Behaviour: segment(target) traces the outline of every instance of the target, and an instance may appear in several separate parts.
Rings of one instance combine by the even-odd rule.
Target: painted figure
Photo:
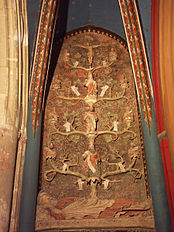
[[[100,97],[103,97],[104,96],[106,91],[108,90],[109,86],[108,85],[104,85],[106,86],[101,87],[102,90],[100,94]]]
[[[96,113],[94,112],[86,112],[85,116],[84,117],[85,123],[86,121],[86,126],[87,130],[85,131],[88,133],[94,133],[96,131],[98,118]]]
[[[55,151],[53,143],[50,143],[48,147],[45,146],[43,149],[43,154],[46,160],[49,159],[55,159],[56,157],[56,149]]]
[[[88,174],[93,176],[95,174],[96,176],[98,169],[98,162],[100,159],[100,157],[98,153],[97,152],[93,153],[89,151],[85,151],[85,152],[82,156],[84,160],[84,164],[86,168],[86,169],[88,172]]]
[[[85,45],[77,45],[75,46],[83,48],[88,49],[88,54],[87,52],[88,60],[91,67],[92,64],[94,55],[93,48],[96,48],[102,45],[90,45],[90,43],[87,43],[86,47]]]
[[[97,92],[97,86],[96,81],[93,80],[93,77],[92,72],[89,71],[88,74],[88,78],[86,83],[85,84],[85,85],[88,89],[88,96],[92,96],[90,95],[96,96]]]
[[[111,62],[112,62],[116,61],[117,57],[116,50],[115,52],[114,48],[111,48],[111,51],[109,53],[109,58]]]
[[[133,114],[132,110],[129,109],[129,107],[126,107],[126,112],[124,114],[124,120],[126,123],[127,128],[129,128],[133,120]]]
[[[67,62],[70,60],[70,54],[67,50],[66,48],[65,53],[63,59],[66,63]]]

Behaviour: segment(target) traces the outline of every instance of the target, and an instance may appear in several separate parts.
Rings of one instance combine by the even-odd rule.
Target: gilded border
[[[153,92],[150,74],[147,59],[141,28],[136,4],[135,0],[119,0],[119,2],[122,18],[127,39],[128,46],[131,59],[132,66],[137,92],[140,108],[142,111],[146,125],[147,125],[149,131],[149,135],[151,134],[152,114],[151,96],[152,98],[153,96]]]
[[[35,52],[33,60],[32,70],[31,75],[30,96],[31,98],[32,96],[32,125],[34,134],[36,133],[39,122],[40,114],[42,106],[43,95],[45,82],[47,73],[47,70],[49,58],[50,53],[49,53],[52,40],[52,36],[53,32],[54,22],[56,11],[57,1],[55,0],[45,0],[42,4],[41,13],[39,22],[38,31],[35,48]]]

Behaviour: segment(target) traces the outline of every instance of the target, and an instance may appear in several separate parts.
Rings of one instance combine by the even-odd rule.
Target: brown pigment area
[[[90,198],[91,190],[91,182],[92,178],[97,178],[95,182],[96,194],[100,200],[111,199],[119,201],[118,199],[137,204],[146,201],[146,197],[145,180],[143,174],[143,164],[138,113],[135,89],[134,83],[128,51],[119,41],[97,33],[88,32],[71,37],[64,42],[55,71],[49,93],[46,106],[44,122],[43,151],[41,166],[41,178],[40,189],[59,201],[72,197],[73,199],[86,198]],[[83,189],[79,190],[78,180],[81,178],[67,173],[56,172],[55,167],[59,170],[65,170],[68,164],[72,164],[69,168],[71,173],[79,173],[86,177],[83,184]],[[93,149],[89,145],[89,133],[93,134]],[[87,151],[91,152],[90,161],[84,158],[83,154]],[[45,179],[45,174],[49,171],[50,182]],[[106,189],[103,188],[108,179],[109,183]],[[92,74],[92,81],[89,81],[89,74]],[[103,177],[107,172],[112,174]],[[135,161],[131,168],[133,161]]]

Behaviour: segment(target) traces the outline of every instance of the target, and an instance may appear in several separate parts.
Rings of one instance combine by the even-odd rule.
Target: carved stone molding
[[[10,226],[9,231],[13,232],[18,231],[18,224],[21,194],[22,178],[24,161],[24,157],[26,145],[27,135],[26,129],[27,123],[28,97],[28,34],[27,13],[27,9],[26,0],[20,1],[16,0],[15,4],[16,4],[17,29],[18,35],[17,39],[18,45],[18,97],[19,111],[18,109],[19,121],[18,129],[17,146],[16,159],[14,176],[13,195],[11,209]]]

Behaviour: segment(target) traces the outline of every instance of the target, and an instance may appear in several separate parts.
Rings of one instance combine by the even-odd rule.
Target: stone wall
[[[0,3],[0,18],[1,22],[0,27],[1,34],[0,41],[0,98],[1,105],[0,116],[0,188],[0,201],[1,205],[0,214],[0,231],[8,231],[10,213],[12,198],[12,192],[14,180],[14,171],[17,147],[20,135],[20,130],[25,131],[24,121],[24,112],[26,112],[26,104],[23,102],[26,98],[26,79],[23,73],[26,67],[27,61],[23,64],[23,58],[26,55],[23,51],[23,47],[27,47],[26,36],[22,31],[24,27],[22,17],[22,6],[24,1],[2,0]]]

